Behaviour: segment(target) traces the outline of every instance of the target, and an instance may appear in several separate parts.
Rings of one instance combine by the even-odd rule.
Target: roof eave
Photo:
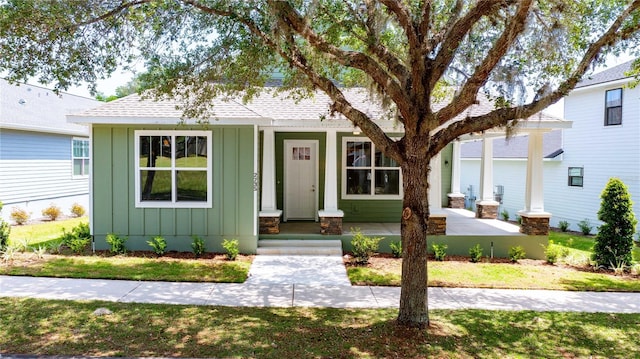
[[[60,129],[58,128],[48,128],[37,126],[33,126],[18,124],[0,124],[0,129],[4,129],[22,131],[45,133],[64,135],[81,136],[85,137],[89,136],[89,129],[83,130]]]

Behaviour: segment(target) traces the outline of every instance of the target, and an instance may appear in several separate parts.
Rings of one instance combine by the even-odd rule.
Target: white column
[[[441,203],[442,201],[441,197],[442,195],[441,177],[442,173],[441,168],[441,156],[439,152],[438,154],[431,159],[430,164],[429,182],[430,186],[429,197],[429,202],[430,212],[437,213],[441,211],[442,207]]]
[[[452,146],[452,163],[451,186],[451,194],[458,195],[462,195],[460,188],[461,161],[460,158],[460,141],[453,141]]]
[[[326,148],[325,169],[324,204],[324,209],[319,211],[319,217],[344,217],[344,212],[338,209],[338,186],[337,167],[338,169],[336,130],[330,128],[326,133]]]
[[[279,217],[283,211],[277,209],[275,175],[275,138],[274,129],[270,127],[266,127],[263,131],[263,147],[262,151],[263,155],[262,162],[262,182],[261,207],[260,216],[267,217]]]
[[[481,160],[480,187],[479,192],[479,203],[485,205],[498,205],[498,202],[494,201],[493,188],[493,138],[490,138],[484,135],[483,140]]]
[[[528,155],[527,166],[525,203],[525,207],[521,214],[536,214],[549,215],[544,210],[543,181],[543,131],[531,131],[529,134]]]

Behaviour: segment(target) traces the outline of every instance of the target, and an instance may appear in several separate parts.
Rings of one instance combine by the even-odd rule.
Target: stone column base
[[[483,219],[498,219],[498,213],[499,203],[494,201],[488,201],[484,202],[476,202],[476,218]]]
[[[452,194],[448,194],[448,208],[463,209],[465,208],[465,199],[464,195]]]
[[[518,213],[522,219],[520,228],[520,232],[524,234],[531,235],[540,235],[540,236],[549,234],[549,225],[550,215],[531,215],[520,213]]]
[[[427,225],[427,235],[446,235],[446,214],[430,214]]]
[[[259,217],[259,234],[280,234],[279,226],[280,222],[280,217]]]
[[[321,234],[326,235],[342,235],[342,223],[343,217],[320,217],[320,230]]]

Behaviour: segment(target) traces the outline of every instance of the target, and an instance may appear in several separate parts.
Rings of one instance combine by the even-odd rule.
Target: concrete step
[[[258,243],[257,254],[262,255],[306,255],[329,256],[342,256],[342,244],[340,240],[301,240],[291,239],[289,240],[259,240]]]

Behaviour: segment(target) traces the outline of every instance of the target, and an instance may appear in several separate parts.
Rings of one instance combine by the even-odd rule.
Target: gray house
[[[41,210],[53,204],[59,206],[67,215],[72,204],[76,202],[89,209],[89,129],[85,126],[67,123],[65,115],[98,106],[100,102],[92,99],[64,93],[59,96],[48,89],[36,86],[22,84],[18,86],[9,84],[6,80],[0,78],[0,200],[4,205],[2,215],[5,220],[10,220],[11,207],[19,207],[32,213],[32,218],[41,217]]]

